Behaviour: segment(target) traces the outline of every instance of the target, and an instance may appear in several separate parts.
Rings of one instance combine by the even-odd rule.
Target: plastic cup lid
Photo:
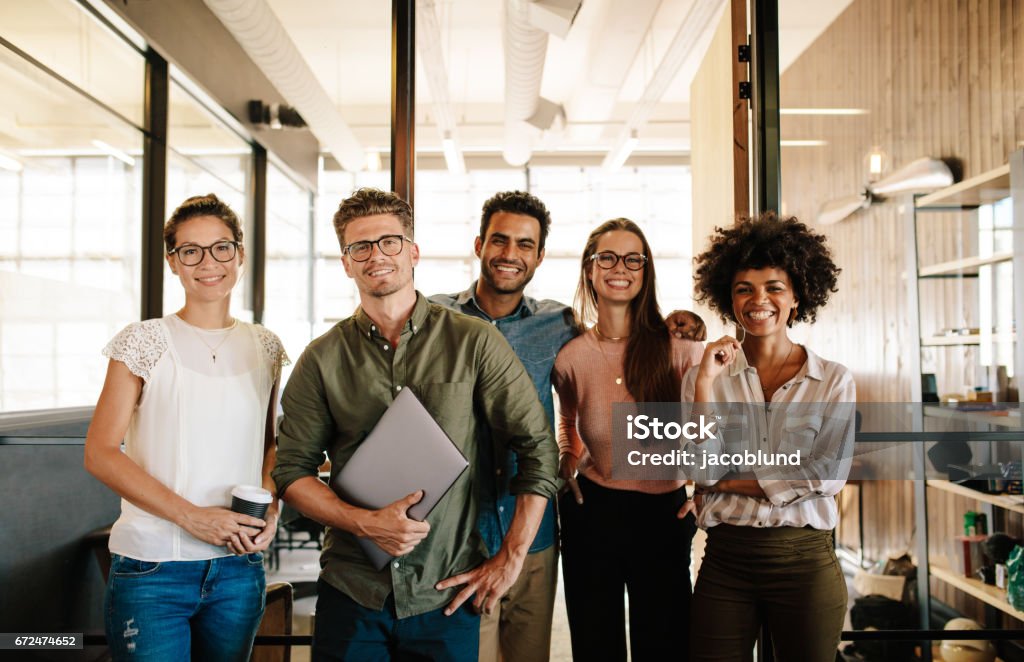
[[[232,489],[231,494],[234,497],[256,503],[270,503],[274,500],[272,494],[267,490],[258,486],[244,485],[238,485]]]

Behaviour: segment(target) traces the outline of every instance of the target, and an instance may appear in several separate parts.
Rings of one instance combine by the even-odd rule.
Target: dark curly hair
[[[732,309],[732,284],[736,272],[749,269],[775,268],[785,271],[789,277],[798,303],[797,313],[788,325],[796,321],[816,321],[817,310],[828,302],[830,293],[836,292],[837,277],[841,270],[833,261],[824,236],[815,232],[794,217],[778,218],[772,211],[758,216],[740,219],[730,228],[716,227],[709,248],[694,259],[696,266],[694,291],[696,301],[707,304],[718,312],[723,321],[737,322]]]
[[[537,249],[538,254],[544,249],[551,223],[551,216],[543,202],[531,194],[523,191],[504,191],[494,195],[483,204],[482,211],[479,236],[481,240],[486,240],[486,234],[492,217],[495,213],[502,212],[529,216],[539,221],[540,233]]]

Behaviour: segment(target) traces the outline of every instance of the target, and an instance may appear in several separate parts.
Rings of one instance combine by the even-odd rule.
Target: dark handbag
[[[911,629],[915,624],[914,611],[909,605],[880,595],[869,595],[856,599],[850,613],[851,621],[854,630],[874,629],[878,630]],[[902,662],[914,659],[914,641],[857,641],[855,648],[861,659],[872,662]]]

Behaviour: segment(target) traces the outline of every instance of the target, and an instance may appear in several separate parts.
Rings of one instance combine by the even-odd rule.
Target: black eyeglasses
[[[343,255],[347,254],[352,259],[357,262],[366,262],[371,256],[375,244],[384,256],[393,256],[401,253],[405,241],[412,243],[412,240],[402,235],[385,235],[375,240],[370,240],[354,242],[344,247],[342,251]]]
[[[216,262],[228,262],[235,258],[240,242],[231,240],[223,240],[207,246],[202,246],[195,244],[184,244],[168,251],[168,255],[176,255],[183,266],[195,266],[201,263],[204,256],[204,252],[208,252]]]
[[[603,269],[608,270],[614,268],[621,258],[625,267],[631,271],[638,271],[644,268],[647,262],[647,257],[639,253],[630,253],[621,256],[611,251],[602,251],[591,256],[591,260],[595,261],[597,265]]]

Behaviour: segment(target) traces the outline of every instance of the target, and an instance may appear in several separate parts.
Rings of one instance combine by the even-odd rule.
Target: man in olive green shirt
[[[548,501],[556,491],[557,449],[533,383],[503,336],[489,324],[430,303],[414,289],[412,271],[419,259],[418,247],[412,242],[412,209],[396,195],[363,188],[342,202],[334,219],[347,275],[357,283],[361,304],[357,312],[311,343],[297,362],[283,395],[284,418],[279,431],[277,461],[273,474],[280,495],[293,507],[327,526],[312,652],[315,660],[386,659],[412,652],[435,659],[475,660],[478,652],[479,611],[490,611],[517,578]],[[325,450],[331,459],[332,475],[339,472],[401,389],[410,388],[469,461],[469,467],[423,523],[408,518],[405,511],[423,495],[416,492],[380,510],[366,510],[345,502],[316,477]],[[517,496],[515,516],[499,552],[487,560],[477,527],[478,444],[491,437],[515,452],[519,468],[511,489]],[[374,570],[355,538],[367,537],[396,558],[381,571]]]

